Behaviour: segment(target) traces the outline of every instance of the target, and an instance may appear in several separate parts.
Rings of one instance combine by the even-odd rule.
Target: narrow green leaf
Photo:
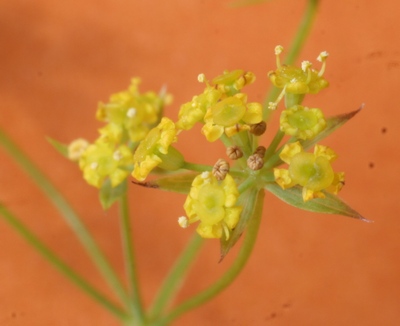
[[[49,137],[47,137],[47,141],[62,155],[66,158],[68,158],[68,145],[63,144]]]
[[[305,210],[320,213],[330,214],[334,214],[346,216],[357,219],[367,222],[373,222],[363,217],[360,213],[359,213],[352,208],[335,195],[325,192],[326,198],[317,198],[304,202],[302,196],[302,189],[299,185],[285,190],[281,188],[278,184],[274,183],[270,183],[265,186],[265,189],[269,191],[283,201],[295,207]]]
[[[190,190],[193,180],[199,173],[183,173],[185,174],[172,175],[158,178],[150,181],[142,182],[132,181],[134,184],[145,187],[158,189],[166,191],[170,191],[184,194],[188,194]]]
[[[237,205],[243,207],[239,222],[231,234],[227,241],[223,236],[220,241],[221,249],[221,260],[227,255],[230,250],[236,243],[239,239],[246,228],[250,220],[253,218],[256,206],[256,202],[258,197],[259,190],[255,188],[252,188],[245,192],[239,197]]]
[[[111,182],[108,178],[103,184],[100,190],[99,195],[99,199],[102,206],[104,210],[105,210],[109,209],[112,205],[114,203],[118,200],[123,197],[127,190],[126,182],[122,182],[122,183],[115,187],[111,187]]]

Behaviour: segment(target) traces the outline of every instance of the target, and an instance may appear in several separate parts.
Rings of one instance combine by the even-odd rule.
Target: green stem
[[[126,266],[126,270],[128,281],[128,286],[131,294],[132,306],[133,313],[134,311],[135,318],[140,325],[144,324],[145,318],[140,295],[138,278],[136,272],[136,268],[132,235],[129,210],[129,206],[128,202],[127,193],[125,192],[123,196],[120,198],[119,203],[120,229],[121,228],[122,243],[124,255],[124,261]]]
[[[208,165],[198,164],[186,162],[185,161],[181,169],[185,169],[193,171],[202,172],[207,171],[211,171],[213,167]]]
[[[169,305],[176,295],[184,280],[189,267],[193,262],[197,255],[204,241],[198,234],[195,234],[183,252],[170,271],[168,276],[165,279],[149,311],[149,320],[157,320],[160,314],[164,312],[165,308]]]
[[[0,143],[10,155],[36,183],[36,184],[45,194],[62,215],[64,219],[74,232],[99,270],[110,286],[126,306],[129,306],[130,300],[121,282],[113,269],[84,225],[80,218],[61,194],[49,180],[49,178],[40,171],[36,166],[4,133],[0,129]]]
[[[238,187],[238,192],[241,194],[245,192],[247,190],[255,185],[255,180],[256,182],[255,176],[249,176],[248,178],[241,183]]]
[[[130,317],[122,309],[112,302],[96,289],[64,262],[42,242],[15,216],[9,211],[4,206],[0,205],[0,215],[2,215],[7,223],[38,252],[52,265],[56,268],[66,277],[76,285],[84,292],[95,301],[97,302],[114,315],[121,320],[125,321]]]
[[[315,17],[316,17],[318,5],[320,0],[309,0],[301,22],[297,30],[297,32],[292,42],[289,50],[285,58],[285,64],[291,65],[295,62],[298,57],[300,52],[303,48],[306,40],[311,30]],[[281,90],[275,87],[273,87],[266,98],[263,105],[264,109],[264,120],[269,121],[273,111],[268,109],[268,103],[273,101],[279,94]]]
[[[184,302],[173,310],[168,315],[158,321],[157,325],[168,325],[175,319],[184,313],[201,305],[210,300],[230,285],[236,278],[239,275],[249,258],[255,243],[260,224],[262,213],[264,194],[264,190],[260,190],[259,189],[255,206],[254,214],[249,223],[247,228],[246,235],[239,253],[233,264],[223,276],[210,287],[192,298]]]
[[[278,130],[274,138],[267,149],[264,156],[264,160],[266,163],[275,152],[276,148],[278,147],[283,138],[285,134],[280,130]]]

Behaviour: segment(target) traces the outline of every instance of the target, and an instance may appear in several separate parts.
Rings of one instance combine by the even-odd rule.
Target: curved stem
[[[320,0],[309,0],[305,11],[303,17],[297,30],[297,32],[292,42],[289,50],[285,58],[285,64],[291,65],[295,62],[298,57],[311,30],[314,20],[316,16],[318,5]],[[269,121],[273,111],[268,109],[268,103],[273,101],[279,94],[281,90],[275,87],[273,87],[267,96],[264,102],[264,120]]]
[[[33,247],[52,265],[56,268],[66,277],[90,297],[97,302],[114,315],[121,320],[125,321],[129,319],[129,315],[111,301],[97,290],[63,261],[31,232],[22,222],[3,206],[0,204],[0,215],[4,217],[5,221],[23,238]]]
[[[201,305],[214,297],[230,285],[236,278],[239,275],[249,258],[255,243],[260,224],[262,213],[264,194],[264,190],[258,190],[257,200],[255,206],[254,214],[248,225],[244,241],[237,257],[233,264],[223,276],[209,288],[188,300],[184,302],[173,310],[166,316],[158,321],[157,325],[168,325],[175,319],[184,313]]]
[[[165,279],[152,305],[149,310],[149,320],[157,320],[158,317],[171,302],[175,296],[184,280],[185,274],[195,258],[201,247],[204,242],[202,238],[196,233],[191,240],[183,252],[170,271],[168,276]]]
[[[64,219],[74,232],[103,276],[115,293],[127,307],[130,303],[130,299],[117,275],[91,235],[77,214],[66,200],[50,181],[48,177],[39,170],[36,166],[4,133],[0,129],[0,143],[10,155],[34,181],[39,188],[44,192],[47,197],[59,211]]]
[[[125,192],[119,201],[119,208],[120,224],[123,250],[124,254],[124,261],[126,266],[126,270],[128,281],[128,285],[131,296],[132,304],[132,309],[134,313],[135,319],[140,325],[144,323],[145,318],[140,295],[138,278],[137,277],[133,243],[128,202],[127,193]]]

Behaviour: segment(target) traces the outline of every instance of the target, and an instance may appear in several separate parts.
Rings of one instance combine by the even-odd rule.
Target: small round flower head
[[[162,108],[165,104],[169,94],[164,94],[160,96],[152,92],[140,94],[138,87],[140,79],[135,77],[127,90],[111,95],[108,103],[99,103],[96,115],[97,119],[108,123],[114,125],[113,129],[120,129],[118,133],[121,135],[127,135],[132,142],[137,142],[143,139],[148,132],[154,125],[157,121]],[[107,128],[104,132],[108,132]]]
[[[89,145],[89,143],[87,140],[80,138],[71,142],[68,146],[68,158],[72,161],[78,161],[86,149]]]
[[[300,105],[297,105],[283,111],[282,112],[280,118],[280,128],[285,134],[304,140],[311,139],[317,136],[320,132],[324,130],[326,126],[326,121],[322,112],[320,109],[314,108],[309,109]]]
[[[280,52],[277,55],[277,70],[268,72],[268,75],[272,83],[277,87],[282,89],[285,88],[285,93],[298,94],[304,94],[308,93],[315,94],[328,86],[328,82],[322,77],[325,69],[325,60],[323,61],[323,65],[320,72],[311,68],[311,63],[308,61],[303,61],[301,68],[280,64],[279,56]]]
[[[212,81],[216,88],[217,89],[227,96],[232,96],[240,92],[243,87],[252,83],[255,81],[255,75],[251,72],[246,72],[242,70],[234,70],[232,71],[225,71],[222,75],[215,77]]]
[[[133,165],[133,156],[131,151],[127,145],[116,145],[113,143],[105,140],[105,139],[101,137],[93,144],[89,145],[79,158],[79,166],[83,173],[84,179],[91,185],[100,188],[106,179],[110,179],[112,187],[114,187],[118,185],[127,178]]]
[[[344,184],[344,173],[335,173],[330,165],[337,157],[333,150],[325,146],[316,145],[313,153],[305,153],[299,141],[285,145],[279,157],[290,166],[288,169],[274,169],[274,174],[276,182],[284,189],[298,185],[303,186],[302,194],[304,202],[314,198],[321,198],[325,197],[323,189],[337,194]]]
[[[260,123],[262,120],[262,106],[258,103],[246,103],[247,101],[246,95],[242,93],[239,93],[234,96],[229,97],[220,101],[208,109],[204,118],[205,124],[202,129],[202,132],[206,137],[208,141],[212,142],[220,138],[224,132],[229,137],[243,130],[250,130],[250,125]]]
[[[133,156],[134,169],[131,175],[139,181],[144,181],[148,175],[154,168],[158,166],[162,168],[173,170],[178,169],[183,165],[183,157],[178,151],[171,146],[172,143],[176,142],[177,138],[176,139],[177,132],[175,125],[170,119],[164,117],[158,126],[152,129],[147,135],[144,140],[140,143]]]
[[[188,223],[191,224],[200,221],[196,231],[202,238],[222,238],[229,239],[231,231],[235,228],[239,220],[242,207],[236,206],[237,199],[239,195],[236,184],[233,178],[228,174],[223,181],[218,181],[212,173],[198,175],[193,181],[190,192],[184,204],[184,208],[188,217]],[[187,225],[182,220],[180,224]]]

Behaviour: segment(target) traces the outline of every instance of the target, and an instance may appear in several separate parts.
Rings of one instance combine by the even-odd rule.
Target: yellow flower
[[[228,96],[232,96],[240,92],[243,87],[252,83],[255,81],[255,75],[251,72],[246,72],[242,70],[234,70],[232,71],[225,71],[222,75],[215,77],[212,81],[216,88],[220,91]]]
[[[239,93],[234,96],[224,99],[209,108],[204,118],[205,124],[202,129],[202,132],[206,137],[208,141],[212,142],[220,138],[224,132],[229,137],[243,130],[250,130],[250,125],[260,123],[262,120],[262,106],[258,103],[247,103],[247,97],[244,93]]]
[[[202,121],[208,108],[218,102],[222,95],[221,92],[212,87],[208,86],[201,95],[195,96],[193,98],[190,102],[183,104],[180,109],[178,116],[178,121],[176,125],[178,129],[187,130],[191,129],[196,123]]]
[[[311,68],[311,63],[307,61],[304,61],[301,68],[287,65],[281,65],[279,56],[283,49],[282,47],[279,46],[275,49],[277,65],[277,70],[268,72],[268,76],[274,85],[279,88],[284,88],[286,93],[297,94],[303,94],[310,93],[315,94],[329,85],[327,81],[322,77],[325,69],[326,59],[329,53],[323,52],[318,56],[318,60],[323,63],[320,71]]]
[[[143,139],[158,120],[162,108],[165,104],[165,100],[166,96],[161,97],[153,92],[148,92],[141,95],[138,88],[141,79],[134,77],[128,90],[111,95],[110,99],[108,103],[99,103],[96,115],[97,119],[108,123],[112,125],[111,130],[120,137],[126,137],[133,142],[137,142]],[[109,129],[104,129],[103,133],[109,132]]]
[[[326,125],[326,121],[323,114],[321,110],[316,108],[309,109],[300,105],[297,105],[282,111],[280,118],[280,129],[286,134],[297,138],[302,140],[311,139],[318,135],[321,131],[325,129]]]
[[[134,169],[131,175],[140,181],[145,180],[148,175],[154,168],[158,166],[161,168],[169,170],[175,170],[180,168],[184,162],[182,154],[172,147],[171,144],[177,141],[177,131],[174,123],[168,118],[164,117],[158,126],[152,129],[147,135],[143,141],[141,141],[135,152],[133,159],[134,163]]]
[[[82,138],[78,138],[70,143],[68,146],[67,150],[68,158],[72,161],[78,161],[89,145],[88,141]]]
[[[107,141],[103,138],[99,138],[94,144],[89,145],[80,157],[79,162],[80,169],[83,171],[84,178],[90,185],[100,188],[107,177],[110,179],[112,187],[116,186],[126,179],[132,169],[133,163],[133,156],[131,151],[128,146],[124,145],[115,146],[112,142]]]
[[[223,181],[219,181],[209,172],[204,172],[194,179],[192,185],[190,192],[184,204],[184,208],[188,217],[181,217],[178,221],[181,226],[185,227],[197,221],[201,221],[196,230],[202,238],[220,238],[223,236],[229,240],[230,234],[237,224],[242,210],[241,206],[235,206],[239,195],[236,184],[232,177],[228,173]]]
[[[274,169],[274,174],[276,182],[284,189],[299,185],[303,186],[302,194],[304,202],[314,198],[324,198],[325,196],[322,190],[326,190],[333,193],[337,194],[344,185],[344,173],[334,173],[331,164],[337,157],[336,153],[328,147],[320,145],[316,145],[314,149],[314,153],[305,153],[299,141],[294,143],[286,144],[281,153],[280,157],[285,163],[289,164],[289,169]]]
[[[226,71],[221,75],[218,76],[213,79],[211,85],[204,75],[203,73],[198,76],[199,81],[206,84],[206,87],[202,94],[193,97],[191,101],[186,103],[181,106],[178,116],[178,121],[176,125],[178,129],[187,130],[191,129],[196,123],[201,121],[204,119],[208,109],[216,105],[219,101],[227,99],[239,93],[240,90],[245,86],[254,82],[255,78],[254,74],[251,72],[246,72],[242,70],[235,70],[230,72]]]

